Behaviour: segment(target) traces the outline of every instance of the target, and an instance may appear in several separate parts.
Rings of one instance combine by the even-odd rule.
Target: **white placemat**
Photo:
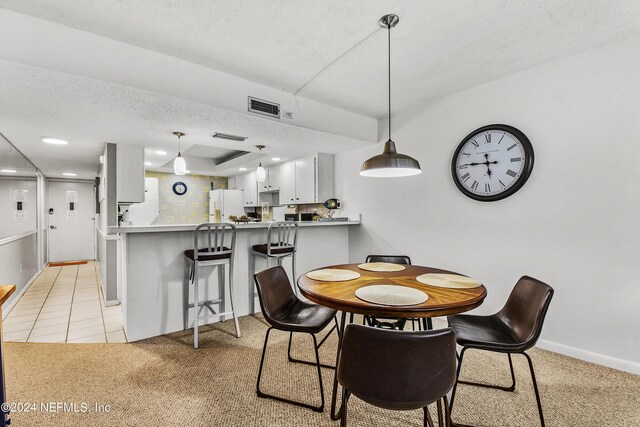
[[[375,272],[394,272],[401,271],[405,269],[404,265],[392,263],[382,262],[372,262],[370,263],[359,264],[358,267],[359,269]]]
[[[379,285],[373,285],[362,287],[356,290],[355,294],[359,299],[376,304],[392,306],[405,306],[421,304],[428,300],[428,295],[422,291],[409,287],[397,285],[390,285],[383,284]]]
[[[441,274],[431,273],[429,274],[424,274],[415,278],[420,282],[432,286],[447,288],[468,289],[480,287],[482,284],[476,280],[465,276],[450,274]]]
[[[345,281],[357,279],[361,276],[360,273],[354,271],[342,269],[321,269],[306,273],[306,276],[311,279],[321,281],[328,281],[332,282],[339,281]]]

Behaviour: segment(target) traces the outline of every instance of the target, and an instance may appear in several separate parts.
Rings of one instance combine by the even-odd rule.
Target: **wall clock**
[[[172,189],[175,194],[180,196],[184,195],[187,191],[187,185],[183,182],[176,182],[175,184],[174,182]]]
[[[534,162],[534,154],[532,146],[526,135],[519,130],[511,126],[502,124],[495,124],[482,127],[472,132],[461,141],[454,154],[451,167],[454,181],[459,190],[468,197],[481,201],[497,201],[510,196],[519,190],[525,183],[531,174]]]

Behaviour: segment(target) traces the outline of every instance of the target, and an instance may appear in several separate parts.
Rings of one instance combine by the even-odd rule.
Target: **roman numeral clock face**
[[[455,183],[462,193],[473,199],[481,201],[494,201],[503,199],[513,194],[521,188],[527,180],[532,170],[534,158],[533,149],[529,140],[522,132],[515,128],[507,125],[489,125],[476,130],[467,136],[459,145],[452,159],[452,173]]]

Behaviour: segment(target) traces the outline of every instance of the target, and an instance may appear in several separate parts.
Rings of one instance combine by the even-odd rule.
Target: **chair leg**
[[[533,385],[539,414],[541,426],[545,427],[545,425],[542,408],[541,401],[538,388],[536,379],[534,369],[531,358],[528,354],[523,352],[523,353],[527,359],[530,370]]]
[[[457,390],[457,387],[459,382],[459,378],[461,370],[464,354],[467,349],[467,347],[463,347],[458,360],[458,364],[456,374],[456,380],[454,384],[451,396],[450,409],[451,413],[453,411],[453,407],[455,399],[455,395]]]
[[[194,348],[196,349],[198,348],[199,316],[199,303],[198,280],[198,269],[194,262],[193,278],[194,284]]]
[[[516,380],[513,367],[512,358],[510,353],[508,353],[509,367],[510,365],[510,372],[512,380],[512,385],[508,387],[494,385],[488,384],[478,383],[466,381],[459,381],[460,384],[470,385],[479,387],[495,389],[505,391],[511,392],[515,390],[516,384]]]
[[[254,280],[255,268],[255,260],[256,258],[250,250],[249,257],[249,268],[250,266],[249,275],[249,306],[250,312],[249,314],[253,316],[255,313],[255,284]]]
[[[241,333],[237,314],[234,303],[234,295],[235,291],[234,280],[234,268],[231,263],[229,266],[229,294],[234,325],[236,333],[236,337],[239,338],[241,337]],[[224,281],[224,275],[223,278]]]
[[[309,404],[288,399],[264,393],[260,388],[261,379],[268,341],[270,333],[273,328],[271,326],[267,331],[265,338],[258,376],[256,390],[257,395],[262,398],[270,398],[279,401],[311,409],[317,412],[322,412],[324,409],[324,391],[323,387],[320,362],[319,361],[319,355],[317,347],[317,343],[315,335],[311,334],[313,338],[316,357],[316,364],[320,390],[321,402],[320,406],[314,406]]]
[[[293,358],[291,354],[292,342],[293,332],[290,332],[290,336],[288,346],[288,351],[287,353],[289,362],[305,364],[314,366],[318,363]],[[337,319],[334,318],[336,324],[325,336],[317,346],[317,350],[321,347],[334,330],[337,330]],[[320,366],[326,368],[331,369],[335,369],[335,366],[320,363]]]
[[[346,389],[343,389],[342,398],[342,404],[341,409],[342,413],[340,419],[341,420],[340,427],[346,427],[347,425],[347,410],[348,406],[347,406],[349,398],[351,393]]]
[[[435,427],[429,411],[428,406],[426,406],[423,408],[424,418],[423,423],[424,427]]]

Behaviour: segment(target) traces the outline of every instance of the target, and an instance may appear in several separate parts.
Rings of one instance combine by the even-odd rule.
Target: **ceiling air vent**
[[[238,141],[242,142],[249,138],[247,138],[247,137],[229,134],[220,133],[215,131],[212,135],[213,138],[219,138],[231,140]]]
[[[248,111],[254,113],[260,114],[275,118],[280,118],[280,105],[275,103],[251,97],[248,97]]]

